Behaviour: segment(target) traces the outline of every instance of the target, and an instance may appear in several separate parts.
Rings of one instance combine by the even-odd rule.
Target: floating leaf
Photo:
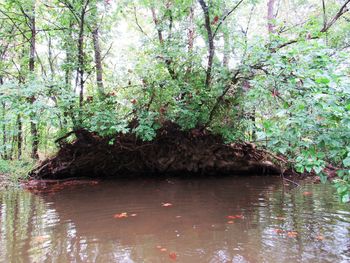
[[[162,206],[165,207],[169,207],[174,206],[170,203],[162,203]]]
[[[282,234],[284,231],[281,229],[274,229],[274,232],[277,234]]]
[[[311,196],[312,194],[312,192],[304,192],[303,195],[306,196]]]
[[[124,213],[116,214],[115,213],[114,218],[118,219],[127,218],[128,216],[127,212],[122,212]]]
[[[316,240],[320,241],[324,240],[324,236],[320,235],[319,234],[316,238]]]
[[[41,243],[42,243],[49,239],[49,236],[45,235],[46,236],[37,236],[33,238],[34,242]]]
[[[288,237],[294,238],[297,237],[298,233],[294,231],[290,231],[288,232],[287,233]]]
[[[169,256],[172,260],[176,260],[177,258],[177,254],[175,252],[171,252],[170,254],[169,252]]]
[[[165,248],[161,248],[160,251],[162,252],[166,252],[168,250]]]
[[[245,217],[242,215],[231,215],[227,216],[227,219],[242,219]]]
[[[231,224],[235,223],[233,222],[235,221],[229,221],[226,223]]]

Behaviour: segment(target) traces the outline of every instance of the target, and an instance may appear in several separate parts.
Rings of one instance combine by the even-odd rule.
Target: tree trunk
[[[188,39],[188,50],[190,61],[188,62],[190,62],[186,71],[186,74],[185,79],[187,79],[192,70],[192,56],[194,44],[195,27],[194,24],[194,11],[193,7],[190,7],[189,19],[189,23],[188,34],[187,33]],[[183,98],[182,95],[181,98]]]
[[[230,46],[229,43],[230,45],[229,40],[230,42],[229,34],[226,32],[225,31],[223,35],[224,43],[224,48],[223,61],[223,65],[224,67],[228,67],[229,63]]]
[[[188,52],[191,53],[193,51],[194,41],[195,28],[194,27],[194,11],[193,7],[190,8],[189,21],[188,38]]]
[[[2,157],[5,161],[6,160],[8,159],[7,150],[7,134],[5,121],[6,115],[6,105],[3,101],[2,105],[3,111],[3,123],[2,128],[3,138],[3,152]]]
[[[22,131],[22,122],[20,114],[18,114],[17,117],[17,151],[17,157],[19,161],[22,157],[22,144],[23,140]]]
[[[267,24],[268,32],[269,34],[273,34],[275,32],[274,27],[275,19],[274,10],[274,6],[275,0],[269,0],[267,4],[268,9],[267,20]]]
[[[102,95],[104,94],[103,83],[103,72],[102,65],[101,50],[99,40],[99,30],[97,25],[96,27],[92,32],[93,41],[95,57],[96,77],[97,85],[100,95]]]
[[[31,13],[29,16],[29,23],[31,32],[30,45],[29,69],[29,71],[31,75],[31,78],[35,73],[35,64],[36,42],[36,26],[35,7],[35,3],[34,1],[32,8]],[[31,156],[34,160],[39,158],[38,153],[39,140],[38,135],[38,131],[37,124],[34,120],[35,116],[34,112],[30,117],[31,120],[30,127],[32,139],[32,149]],[[30,103],[33,105],[35,103],[36,99],[33,95],[30,99]]]
[[[69,29],[69,31],[67,39],[64,46],[65,46],[65,82],[67,90],[71,90],[72,78],[72,57],[73,57],[71,44],[73,43],[72,29],[74,25],[71,19],[70,21],[68,31]]]
[[[155,9],[152,7],[151,9],[153,21],[156,27],[157,32],[158,34],[158,38],[161,45],[163,45],[163,41],[164,42],[161,28],[159,26],[159,22],[156,15]]]
[[[228,68],[229,63],[230,47],[230,35],[228,31],[228,29],[226,25],[223,25],[224,28],[223,33],[224,50],[223,51],[223,59],[222,63],[223,67]],[[224,13],[227,14],[229,13],[229,10],[227,10],[227,7],[225,2],[224,4]]]
[[[2,117],[3,121],[2,129],[3,139],[2,137],[3,145],[3,152],[2,157],[5,161],[6,160],[8,159],[7,148],[7,139],[6,122],[5,124],[6,118],[6,105],[4,101],[2,104],[3,112],[3,119]],[[4,85],[3,84],[3,79],[1,75],[0,77],[0,86]]]
[[[80,20],[79,28],[78,45],[78,73],[77,71],[78,77],[80,90],[79,95],[79,105],[81,109],[83,105],[84,85],[84,34],[85,14],[85,8],[83,8],[81,13]]]
[[[166,52],[165,53],[164,43],[163,32],[160,26],[159,27],[159,22],[154,8],[152,7],[151,9],[153,21],[157,31],[158,35],[158,39],[161,46],[163,50],[163,55],[167,57],[164,58],[164,61],[166,65],[166,67],[172,79],[177,79],[177,75],[171,65],[172,64],[172,60],[168,58]],[[172,21],[170,21],[170,24],[169,29],[171,30],[172,25]],[[170,35],[171,37],[171,34]]]
[[[206,32],[207,30],[208,44],[208,54],[209,52],[208,59],[207,70],[206,74],[205,87],[208,89],[210,86],[212,75],[212,68],[214,56],[215,52],[214,39],[211,27],[209,11],[209,9],[204,0],[198,0],[201,6],[204,13],[205,24]]]

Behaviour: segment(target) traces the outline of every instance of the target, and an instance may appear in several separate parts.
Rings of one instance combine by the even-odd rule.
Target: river
[[[106,181],[66,186],[50,192],[35,193],[22,189],[0,190],[0,262],[59,262],[116,262],[120,263],[143,262],[159,263],[164,262],[212,263],[231,262],[350,262],[350,204],[340,204],[331,185],[320,185],[305,184],[299,187],[288,185],[278,177],[251,177],[239,177],[180,179],[171,178],[162,180],[146,179]]]

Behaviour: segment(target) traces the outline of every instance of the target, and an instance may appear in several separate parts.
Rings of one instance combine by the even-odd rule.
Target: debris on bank
[[[74,177],[91,177],[95,178],[114,177],[127,177],[143,175],[179,175],[184,176],[196,174],[203,175],[246,174],[279,174],[283,171],[274,158],[263,150],[257,149],[254,144],[244,143],[225,144],[221,137],[213,134],[206,130],[194,129],[187,131],[183,131],[176,124],[168,123],[158,130],[155,139],[151,141],[143,141],[131,133],[125,134],[117,134],[116,136],[107,138],[99,136],[84,129],[76,130],[57,140],[60,146],[58,153],[54,157],[44,161],[30,173],[31,178],[42,179],[62,179]],[[72,143],[68,143],[65,139],[74,134],[76,138]]]

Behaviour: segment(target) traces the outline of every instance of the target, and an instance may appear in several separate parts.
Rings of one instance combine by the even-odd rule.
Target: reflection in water
[[[269,177],[232,177],[234,178],[182,180],[178,179],[160,180],[108,181],[93,185],[82,185],[65,189],[59,192],[35,195],[23,190],[8,190],[0,193],[0,262],[171,262],[175,260],[181,262],[348,262],[350,258],[350,213],[348,205],[340,204],[333,197],[332,187],[325,185],[306,185],[301,189],[285,190],[279,178]],[[114,214],[126,213],[131,216],[117,219]],[[161,206],[168,202],[173,206]]]

